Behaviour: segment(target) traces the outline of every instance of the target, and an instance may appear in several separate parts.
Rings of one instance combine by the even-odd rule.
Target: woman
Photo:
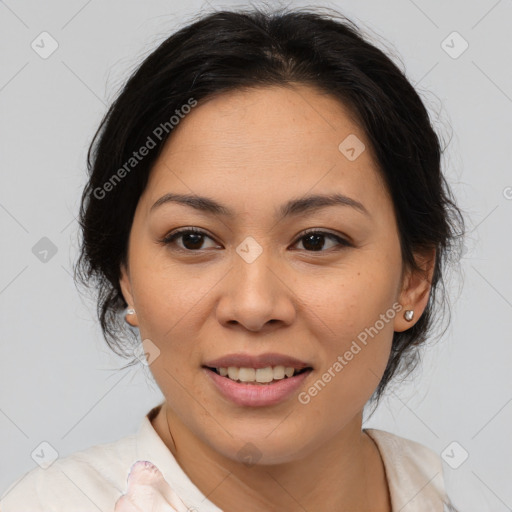
[[[80,219],[83,239],[76,277],[97,288],[99,316],[106,340],[116,353],[148,365],[166,400],[146,415],[137,434],[107,445],[95,446],[30,472],[14,484],[0,503],[1,512],[57,510],[268,511],[436,511],[449,507],[439,457],[422,445],[380,430],[362,428],[363,408],[376,403],[393,377],[411,371],[435,321],[446,261],[455,253],[464,223],[440,169],[441,148],[421,99],[396,65],[341,15],[291,9],[270,13],[255,10],[210,13],[165,40],[130,78],[102,122],[89,152],[90,179],[83,193]],[[136,339],[121,336],[124,321]]]

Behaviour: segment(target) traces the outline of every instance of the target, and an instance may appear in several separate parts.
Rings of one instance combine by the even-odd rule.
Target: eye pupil
[[[183,245],[188,249],[200,249],[201,246],[203,241],[202,239],[203,235],[198,233],[191,232],[187,232],[189,233],[182,234]],[[192,246],[194,247],[187,247],[188,242],[186,241],[190,239],[191,236],[192,238]]]
[[[305,248],[309,250],[307,246],[312,240],[316,239],[316,242],[314,242],[310,245],[311,250],[316,251],[321,250],[321,249],[323,245],[323,241],[324,235],[318,234],[309,234],[304,237],[304,240],[308,242],[303,244]],[[323,239],[320,241],[319,243],[319,239]]]

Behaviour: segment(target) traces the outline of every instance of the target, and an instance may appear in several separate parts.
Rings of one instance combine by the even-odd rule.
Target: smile
[[[208,368],[222,377],[226,377],[236,382],[267,385],[277,381],[290,378],[308,370],[308,368],[299,369],[291,367],[287,367],[280,365],[275,367],[269,366],[262,368],[232,367]]]
[[[298,370],[291,367],[277,367],[258,369],[242,367],[215,368],[203,367],[206,377],[217,393],[231,404],[244,407],[266,407],[282,403],[294,396],[304,385],[304,381],[313,371],[311,367]],[[258,378],[266,380],[268,382],[257,382]],[[275,379],[276,372],[278,377],[284,373],[284,377]],[[257,375],[258,370],[264,370],[263,374]],[[292,376],[286,376],[286,369]],[[228,374],[222,376],[221,371]],[[272,372],[272,380],[270,380],[270,372]],[[240,377],[248,380],[242,381]]]

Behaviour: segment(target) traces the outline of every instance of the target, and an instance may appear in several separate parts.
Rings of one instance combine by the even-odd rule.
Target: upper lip
[[[286,355],[274,353],[268,353],[257,355],[252,355],[240,353],[238,354],[229,354],[213,360],[204,363],[204,366],[212,368],[226,368],[230,367],[247,368],[261,368],[278,366],[291,367],[299,370],[302,369],[312,367],[309,364],[296,358]]]

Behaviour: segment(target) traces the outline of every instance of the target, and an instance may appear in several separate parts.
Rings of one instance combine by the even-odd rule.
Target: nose
[[[270,253],[272,251],[268,250],[262,252],[255,260],[250,262],[237,255],[234,259],[233,267],[221,284],[220,291],[221,295],[217,307],[217,320],[226,327],[237,325],[254,332],[258,331],[268,331],[291,324],[295,318],[297,298],[292,289],[290,280],[283,268]]]

